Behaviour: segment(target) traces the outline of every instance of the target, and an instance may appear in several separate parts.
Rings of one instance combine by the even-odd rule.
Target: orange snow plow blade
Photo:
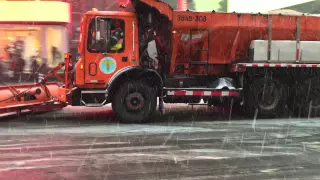
[[[63,100],[66,101],[66,94],[61,92],[65,89],[60,87],[58,83],[47,83],[43,84],[31,84],[7,86],[0,86],[0,114],[7,113],[15,112],[19,113],[23,110],[29,110],[35,112],[48,111],[57,110],[62,108],[67,105],[59,100]]]
[[[72,91],[72,84],[68,74],[70,69],[72,68],[71,57],[71,53],[67,53],[63,56],[65,57],[65,62],[61,63],[50,71],[47,74],[39,83],[30,84],[12,85],[4,86],[0,86],[0,114],[9,113],[15,112],[19,114],[24,110],[29,110],[35,112],[52,111],[56,110],[61,109],[67,106],[70,95]],[[61,87],[58,83],[47,83],[48,76],[55,76],[59,80],[63,82],[64,86],[65,87]],[[57,72],[63,67],[65,67],[65,73],[62,78]]]

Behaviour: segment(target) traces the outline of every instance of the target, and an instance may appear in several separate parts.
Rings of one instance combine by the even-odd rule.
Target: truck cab
[[[73,84],[77,89],[72,92],[71,103],[74,106],[78,106],[99,107],[112,102],[113,109],[122,120],[129,121],[143,121],[155,115],[157,103],[157,97],[161,96],[163,85],[162,79],[163,73],[153,67],[150,58],[150,53],[146,53],[150,40],[156,33],[152,26],[153,14],[145,15],[144,12],[153,12],[151,8],[149,11],[142,10],[140,15],[140,12],[100,11],[94,10],[85,13],[81,21],[80,34],[80,39],[78,47],[78,52],[80,56],[75,65],[73,75]],[[138,88],[139,92],[133,90]],[[170,70],[168,65],[167,70]]]
[[[107,84],[117,73],[125,68],[131,68],[139,65],[138,61],[139,53],[138,49],[139,45],[138,41],[137,20],[135,13],[127,12],[115,12],[105,11],[103,12],[94,10],[86,13],[83,18],[81,24],[80,44],[78,50],[81,57],[76,64],[75,85],[81,88],[105,88]]]

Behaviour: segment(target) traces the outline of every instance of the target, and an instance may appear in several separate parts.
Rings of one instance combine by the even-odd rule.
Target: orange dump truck
[[[59,78],[64,82],[64,86],[56,87],[56,95],[48,96],[34,95],[35,99],[27,100],[27,102],[40,101],[46,102],[53,99],[61,105],[96,107],[111,103],[114,111],[123,122],[144,122],[151,119],[156,113],[158,103],[160,112],[162,112],[164,103],[190,103],[195,104],[203,100],[210,106],[239,106],[243,108],[248,116],[270,117],[283,116],[287,110],[304,115],[316,115],[315,109],[320,103],[319,91],[320,87],[319,77],[320,59],[320,18],[313,16],[291,16],[260,14],[175,11],[167,4],[156,0],[131,0],[132,11],[128,12],[102,11],[93,10],[84,14],[81,23],[80,43],[78,49],[80,57],[72,67],[70,54],[65,55],[66,62],[60,65],[65,65],[65,77]],[[1,101],[0,106],[10,109],[7,101]],[[45,80],[39,84],[45,85]],[[24,99],[18,103],[25,103]],[[55,74],[53,70],[49,75]]]

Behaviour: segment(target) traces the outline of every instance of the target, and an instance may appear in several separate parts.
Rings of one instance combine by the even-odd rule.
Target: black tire
[[[256,79],[252,81],[252,83],[246,85],[246,89],[244,90],[245,106],[244,110],[245,114],[248,118],[270,118],[283,117],[286,111],[287,100],[288,94],[288,90],[287,86],[280,82],[274,79],[272,80],[267,80],[263,78],[259,78],[261,79]],[[265,97],[269,95],[264,95],[265,99],[261,99],[263,95],[259,94],[264,90],[265,90],[265,94],[269,94],[267,92],[269,92],[266,87],[271,87],[272,84],[274,88],[275,97]],[[262,100],[263,101],[268,99],[271,102],[270,105],[263,104]]]
[[[132,82],[126,82],[118,89],[113,98],[112,103],[112,108],[115,113],[121,122],[126,123],[142,123],[146,122],[152,118],[156,115],[157,99],[157,95],[155,89],[151,87],[144,82],[140,81],[134,81]]]
[[[306,81],[296,88],[297,90],[296,98],[297,106],[297,115],[301,117],[319,117],[320,113],[320,81],[318,77],[315,78],[311,79],[310,79]]]

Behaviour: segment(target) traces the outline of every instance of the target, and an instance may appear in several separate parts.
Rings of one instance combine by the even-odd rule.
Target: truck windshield
[[[120,19],[114,19],[99,17],[91,19],[89,27],[88,46],[88,51],[94,53],[109,53],[122,52],[124,49],[124,45],[123,41],[124,37],[124,21]]]

